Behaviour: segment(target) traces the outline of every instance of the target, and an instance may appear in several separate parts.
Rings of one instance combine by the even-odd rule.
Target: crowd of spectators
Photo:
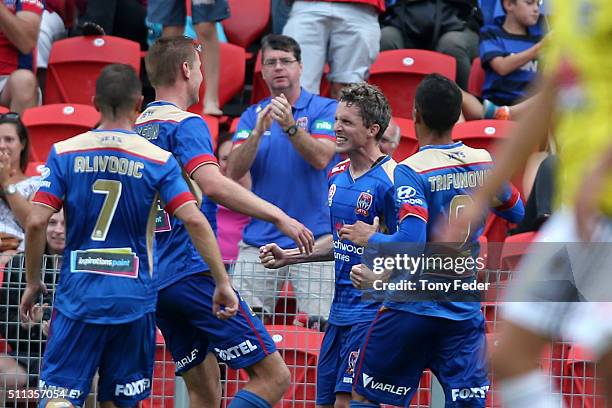
[[[539,69],[538,56],[544,36],[539,0],[498,0],[494,1],[460,0],[373,0],[335,1],[271,0],[272,34],[262,41],[262,75],[271,95],[243,111],[235,135],[222,134],[215,149],[222,172],[307,226],[318,239],[330,233],[326,175],[338,160],[334,153],[333,133],[336,101],[318,95],[325,65],[329,64],[328,81],[332,83],[331,94],[334,98],[345,84],[367,80],[370,67],[380,51],[405,48],[429,49],[448,54],[457,60],[456,82],[464,89],[464,111],[466,118],[513,118],[529,107],[528,90]],[[13,254],[23,251],[24,225],[39,178],[25,176],[30,139],[18,114],[42,102],[42,86],[52,43],[65,36],[95,33],[120,36],[139,42],[143,50],[148,49],[146,20],[163,25],[162,36],[183,34],[186,24],[192,24],[203,49],[203,72],[206,86],[203,114],[222,115],[219,103],[219,42],[216,23],[231,16],[227,0],[194,1],[190,11],[184,1],[140,0],[77,0],[73,2],[17,0],[0,2],[0,103],[14,112],[0,116],[0,253]],[[233,270],[234,284],[255,308],[270,315],[283,278],[292,278],[301,310],[324,321],[332,299],[333,262],[278,271],[269,270],[258,264],[258,247],[271,241],[288,248],[293,243],[274,226],[220,207],[217,215],[219,243],[228,268]],[[533,220],[521,230],[537,229],[550,214],[550,180],[555,158],[544,159],[532,191]],[[482,98],[467,93],[467,83],[473,59],[480,57],[485,76]],[[63,220],[53,219],[47,238],[47,254],[58,254],[63,246]],[[380,142],[381,151],[391,156],[401,142],[400,126],[392,122]],[[4,356],[0,365],[16,363],[23,368],[18,356]],[[20,327],[16,338],[27,339],[34,331]],[[315,300],[307,294],[313,291],[320,295]],[[9,295],[0,295],[3,307]],[[64,4],[74,4],[74,9],[67,9]],[[500,8],[503,14],[493,18]],[[8,318],[18,318],[9,311]]]

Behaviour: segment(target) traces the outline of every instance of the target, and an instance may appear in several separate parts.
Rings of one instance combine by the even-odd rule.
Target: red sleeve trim
[[[58,211],[62,208],[63,200],[52,194],[47,192],[39,191],[34,195],[32,202],[44,205],[52,208]]]
[[[520,199],[520,193],[517,188],[513,185],[511,185],[511,190],[512,188],[510,199],[494,209],[501,211],[507,210],[512,208],[517,204]]]
[[[399,222],[401,222],[405,217],[410,216],[415,216],[420,219],[427,223],[428,221],[428,213],[427,209],[419,206],[415,206],[407,203],[403,203],[401,207],[399,213]]]
[[[337,165],[332,168],[328,174],[328,178],[330,178],[335,175],[341,173],[345,171],[349,168],[350,163],[350,159],[348,159],[344,161],[337,164]]]
[[[193,158],[188,162],[184,165],[185,170],[189,176],[198,168],[203,165],[208,164],[213,164],[218,165],[217,159],[214,155],[208,154],[203,154]]]
[[[335,141],[335,137],[334,135],[318,134],[311,134],[312,137],[316,139],[325,139],[333,141]]]
[[[176,210],[185,204],[189,202],[197,202],[195,198],[191,192],[183,192],[174,197],[169,203],[167,203],[164,209],[169,215],[173,215]]]

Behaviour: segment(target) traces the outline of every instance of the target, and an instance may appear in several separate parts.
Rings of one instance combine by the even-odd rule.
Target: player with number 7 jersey
[[[40,377],[42,390],[61,389],[74,406],[82,406],[87,396],[94,373],[99,372],[99,400],[109,406],[134,406],[149,395],[155,347],[155,312],[157,293],[154,277],[154,224],[159,197],[166,211],[184,222],[195,246],[209,264],[218,290],[214,301],[218,317],[231,317],[238,302],[229,282],[212,229],[195,204],[196,200],[183,179],[179,165],[170,153],[150,143],[131,130],[142,100],[140,82],[132,67],[117,64],[105,67],[97,81],[95,103],[103,115],[99,128],[54,144],[49,155],[40,188],[33,200],[34,205],[26,227],[26,251],[27,285],[20,308],[21,320],[28,321],[39,292],[46,290],[40,279],[40,268],[45,239],[44,231],[49,217],[63,207],[66,218],[66,243],[54,305],[54,311]],[[222,304],[227,305],[226,310],[220,310]]]

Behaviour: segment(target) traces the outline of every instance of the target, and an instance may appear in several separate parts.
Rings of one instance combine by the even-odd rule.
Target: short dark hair
[[[375,138],[380,141],[391,120],[391,109],[385,96],[377,86],[366,83],[355,83],[342,88],[339,100],[341,102],[345,102],[347,106],[354,105],[358,107],[363,121],[364,126],[369,127],[374,124],[378,124],[380,129]]]
[[[436,132],[443,133],[451,130],[461,114],[462,96],[461,91],[455,82],[439,74],[428,74],[421,82],[416,89],[415,102],[415,107],[420,114],[426,126],[430,129]]]
[[[22,172],[25,172],[28,164],[30,148],[29,135],[28,131],[26,127],[22,121],[20,115],[14,112],[10,112],[5,114],[0,115],[0,125],[5,124],[10,124],[14,125],[21,144],[22,144],[23,148],[20,154],[20,168]]]
[[[279,50],[292,53],[298,62],[301,62],[301,49],[299,45],[296,40],[291,37],[283,35],[273,34],[269,34],[262,38],[261,44],[262,58],[262,63],[264,56],[264,52],[269,49],[274,50]]]
[[[187,62],[191,68],[195,62],[195,56],[194,51],[197,45],[192,38],[181,36],[171,36],[169,37],[162,37],[155,41],[149,49],[145,58],[145,64],[148,77],[150,82],[154,88],[161,86],[170,86],[175,83],[183,63]]]
[[[103,116],[114,118],[119,112],[123,113],[131,111],[134,107],[142,93],[142,86],[139,78],[136,72],[132,66],[125,64],[112,64],[103,68],[96,82],[96,90],[95,101]]]

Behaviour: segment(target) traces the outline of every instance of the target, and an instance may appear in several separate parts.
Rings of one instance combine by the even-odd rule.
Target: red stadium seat
[[[235,96],[242,92],[245,80],[245,50],[241,47],[232,44],[224,43],[220,43],[219,88],[219,104],[221,108]],[[189,107],[188,111],[201,114],[203,110],[205,87],[205,81],[202,81],[199,94],[200,98],[198,103]]]
[[[208,126],[211,134],[212,142],[214,151],[216,148],[219,135],[219,118],[213,116],[207,115],[202,115],[202,117]]]
[[[229,131],[232,135],[236,132],[240,119],[241,118],[237,117],[232,119]]]
[[[503,148],[499,142],[503,141],[508,134],[515,125],[516,122],[499,120],[475,120],[456,124],[452,133],[453,140],[461,140],[468,146],[474,148],[485,149],[489,151],[494,158],[498,149]],[[521,193],[523,199],[525,200],[522,187],[523,181],[523,170],[519,170],[512,179],[512,182]]]
[[[482,68],[480,58],[477,58],[473,60],[468,81],[468,92],[473,95],[480,97],[482,94],[482,89],[484,84],[485,76],[485,72]]]
[[[267,27],[270,19],[270,8],[271,10],[270,0],[229,0],[229,4],[231,15],[229,18],[222,21],[222,25],[229,42],[240,46],[246,49],[263,34]]]
[[[454,58],[447,55],[431,51],[412,49],[381,51],[377,58],[370,68],[370,76],[367,82],[379,86],[386,96],[392,108],[393,115],[405,118],[411,119],[416,88],[424,76],[431,73],[438,73],[454,80],[456,73],[456,62]]]
[[[0,106],[0,114],[8,113],[9,112],[9,108],[4,106]]]
[[[316,400],[316,370],[323,333],[297,326],[273,325],[266,327],[291,373],[291,386],[277,406],[285,408],[294,407],[314,408]],[[228,368],[226,394],[228,398],[233,397],[244,384],[247,377],[243,370],[237,372]]]
[[[80,36],[57,41],[53,44],[49,58],[44,99],[44,104],[66,103],[92,104],[92,98],[95,93],[95,82],[102,68],[108,64],[117,63],[123,63],[133,66],[136,72],[140,73],[140,45],[135,42],[121,38],[110,36]]]
[[[501,256],[501,268],[506,271],[516,270],[519,262],[523,255],[527,254],[529,251],[530,245],[534,240],[536,233],[534,232],[528,232],[506,237],[504,243]]]
[[[453,129],[452,134],[453,140],[462,140],[466,145],[474,148],[485,149],[494,155],[494,150],[498,141],[503,140],[504,138],[515,124],[511,121],[491,120],[475,120],[457,124]]]
[[[53,143],[63,140],[92,129],[98,122],[100,118],[99,114],[92,106],[75,104],[55,104],[51,105],[45,105],[28,109],[23,113],[23,121],[28,130],[31,143],[31,159],[37,161],[45,161]]]
[[[400,128],[400,132],[401,136],[400,143],[393,155],[393,159],[398,163],[402,161],[406,158],[417,152],[418,148],[418,144],[414,127],[414,123],[412,120],[398,117],[394,117],[393,119]]]
[[[270,96],[270,92],[262,76],[262,64],[261,57],[262,59],[261,51],[259,51],[256,58],[253,77],[253,83],[251,97],[251,103],[254,104],[267,97]],[[329,66],[327,63],[324,68],[323,76],[322,76],[319,93],[322,96],[329,97],[331,89],[331,84],[327,81],[326,76],[329,71]]]

